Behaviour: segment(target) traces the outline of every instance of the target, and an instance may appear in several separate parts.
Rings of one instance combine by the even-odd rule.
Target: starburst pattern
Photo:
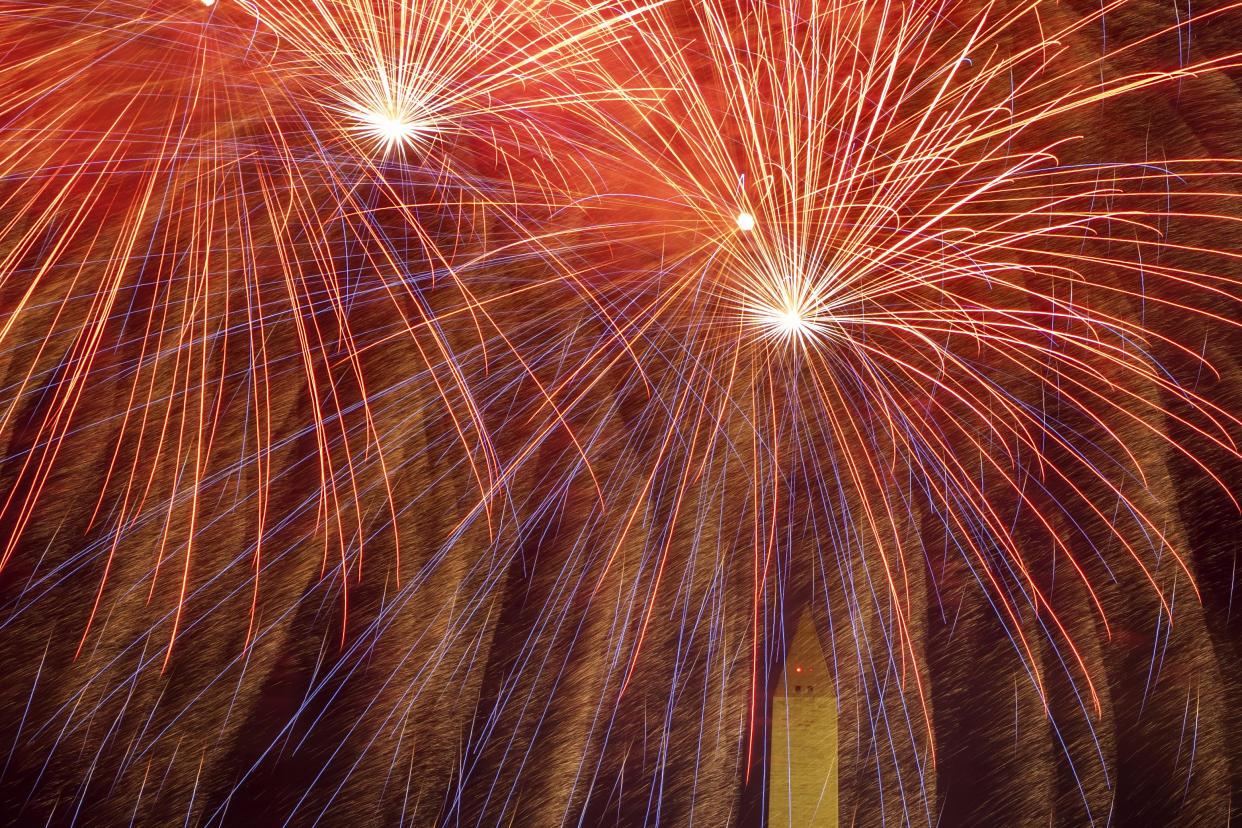
[[[1167,626],[1197,580],[1167,506],[1166,464],[1177,461],[1234,503],[1228,473],[1242,422],[1203,380],[1220,375],[1205,340],[1237,328],[1238,251],[1203,239],[1236,236],[1238,159],[1134,154],[1082,129],[1101,109],[1149,99],[1238,67],[1237,54],[1189,59],[1191,30],[1233,18],[1226,5],[1085,49],[1135,4],[1118,0],[1078,17],[1039,1],[905,4],[804,0],[591,3],[587,0],[250,0],[52,5],[31,0],[0,5],[1,73],[12,81],[0,109],[0,433],[5,437],[0,563],[11,646],[45,652],[18,701],[11,777],[44,792],[42,769],[83,767],[80,783],[19,802],[24,818],[75,820],[104,795],[212,824],[250,813],[335,820],[369,796],[405,822],[623,819],[675,823],[764,782],[771,706],[793,617],[811,605],[841,700],[855,699],[860,768],[874,767],[882,820],[933,824],[938,736],[927,621],[966,580],[990,607],[1044,713],[1096,722],[1109,713],[1096,653],[1114,632],[1112,584],[1141,584]],[[1093,759],[1061,740],[1090,819],[1102,818],[1076,768]],[[288,669],[310,676],[291,701],[275,691]],[[269,801],[256,792],[291,767],[298,776]]]

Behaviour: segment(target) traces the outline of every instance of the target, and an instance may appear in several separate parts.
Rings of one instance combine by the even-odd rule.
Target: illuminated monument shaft
[[[835,828],[838,824],[838,781],[839,777],[836,685],[830,674],[809,610],[803,613],[795,628],[786,656],[784,672],[773,699],[769,769],[771,774],[768,798],[768,824],[772,826],[812,826],[816,828]]]

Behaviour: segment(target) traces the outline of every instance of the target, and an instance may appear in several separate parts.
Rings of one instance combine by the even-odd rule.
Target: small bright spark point
[[[738,229],[744,232],[748,232],[753,230],[756,224],[755,218],[750,213],[742,212],[737,216],[736,221]]]

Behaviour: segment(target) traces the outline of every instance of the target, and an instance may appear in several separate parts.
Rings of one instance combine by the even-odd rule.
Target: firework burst
[[[846,772],[879,784],[877,819],[934,824],[938,717],[929,643],[965,579],[990,606],[1044,715],[1106,716],[1097,649],[1112,630],[1111,583],[1141,583],[1167,626],[1192,568],[1168,519],[1170,457],[1233,496],[1217,468],[1237,456],[1238,419],[1197,384],[1215,373],[1203,337],[1235,327],[1238,254],[1179,236],[1181,227],[1233,229],[1233,159],[1198,161],[1118,150],[1082,129],[1104,109],[1237,66],[1236,56],[1190,61],[1189,31],[1228,17],[1230,6],[1085,51],[1133,3],[1119,0],[1078,17],[1043,2],[894,4],[815,0],[612,3],[456,0],[220,0],[95,6],[4,3],[2,74],[14,80],[0,108],[0,411],[5,642],[34,675],[2,703],[17,714],[6,773],[22,818],[82,819],[93,802],[124,801],[130,820],[346,819],[379,801],[385,822],[721,822],[762,814],[773,710],[793,620],[810,605],[844,711],[854,703],[860,747]],[[1057,734],[1090,819],[1101,816],[1077,769],[1104,757]]]
[[[1213,373],[1185,324],[1231,326],[1236,313],[1235,253],[1169,242],[1171,224],[1234,222],[1219,183],[1234,174],[1226,161],[1204,174],[1197,162],[1147,156],[1101,161],[1100,146],[1067,128],[1084,109],[1231,66],[1234,56],[1162,69],[1126,69],[1133,54],[1184,34],[1186,20],[1096,56],[1077,55],[1068,44],[1119,10],[1121,3],[1063,23],[1041,3],[880,7],[857,3],[722,3],[663,17],[644,61],[673,92],[613,133],[632,153],[620,209],[601,208],[609,251],[625,238],[637,250],[627,272],[611,260],[600,272],[630,324],[620,338],[646,371],[618,363],[632,389],[657,386],[644,418],[668,423],[642,492],[628,507],[631,520],[671,501],[671,520],[715,524],[695,554],[716,560],[722,537],[750,547],[752,563],[752,718],[759,723],[779,669],[789,606],[819,595],[833,653],[854,647],[860,691],[873,710],[914,701],[922,727],[873,714],[873,728],[908,731],[906,748],[920,790],[934,767],[934,730],[921,654],[926,604],[935,604],[946,555],[960,559],[988,596],[1041,699],[1049,670],[1069,670],[1087,716],[1102,713],[1096,680],[1048,575],[1059,566],[1072,573],[1107,636],[1110,622],[1096,583],[1121,571],[1148,584],[1169,614],[1178,579],[1157,564],[1168,557],[1184,579],[1191,572],[1165,527],[1169,492],[1158,479],[1166,461],[1147,461],[1137,447],[1155,441],[1212,476],[1200,453],[1237,457],[1236,416],[1194,390],[1194,377]],[[666,541],[653,551],[629,669],[658,610],[670,552]],[[881,753],[902,735],[876,733],[871,750]],[[1034,638],[1054,646],[1054,668]],[[622,353],[611,339],[599,353]]]
[[[610,45],[624,16],[602,17],[603,6],[337,2],[158,7],[120,4],[103,8],[8,4],[2,11],[8,46],[3,72],[15,79],[3,107],[5,225],[0,286],[7,298],[0,335],[7,357],[24,371],[6,388],[0,428],[29,432],[28,444],[9,458],[21,468],[3,503],[6,562],[33,519],[68,435],[98,428],[117,446],[95,510],[120,543],[128,526],[157,502],[178,532],[161,539],[157,560],[181,543],[183,600],[202,491],[215,471],[252,464],[259,474],[252,485],[262,544],[276,418],[270,388],[299,366],[309,394],[307,422],[317,445],[326,554],[361,530],[359,491],[351,467],[355,457],[385,458],[378,434],[370,426],[359,349],[393,335],[412,337],[470,458],[481,493],[495,491],[502,473],[457,350],[464,318],[479,342],[505,347],[486,307],[498,294],[463,277],[489,256],[514,260],[504,229],[557,194],[551,153],[574,113],[621,90],[603,86],[594,55]],[[128,401],[103,424],[80,415],[84,398],[118,382],[129,386]],[[239,459],[214,450],[214,433],[237,421],[250,431]],[[362,389],[361,428],[347,426],[343,386]],[[381,330],[360,328],[357,320],[380,304],[389,308]],[[507,174],[520,148],[524,174]],[[105,368],[109,353],[126,355]],[[189,508],[184,525],[173,513]]]

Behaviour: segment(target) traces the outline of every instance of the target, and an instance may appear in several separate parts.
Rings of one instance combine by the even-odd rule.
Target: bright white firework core
[[[392,111],[374,110],[359,114],[363,123],[361,130],[378,141],[385,150],[408,145],[414,142],[420,133],[426,130],[425,124]]]
[[[749,304],[749,314],[752,322],[765,337],[781,341],[806,345],[820,342],[828,336],[827,315],[829,309],[820,292],[804,284],[782,284],[775,282],[762,286],[760,295],[767,294],[762,298],[756,296]]]
[[[405,149],[419,143],[425,143],[438,128],[428,107],[419,100],[407,98],[386,100],[389,95],[349,99],[345,97],[339,110],[353,122],[350,131],[364,140],[373,142],[376,150],[385,153]]]
[[[744,232],[752,231],[756,227],[756,222],[754,216],[746,212],[742,212],[737,216],[736,221],[738,229]]]
[[[787,341],[799,341],[812,338],[817,329],[815,323],[806,310],[791,303],[757,309],[756,314],[758,324],[767,331],[768,336]]]
[[[782,309],[773,311],[770,323],[777,332],[786,336],[793,337],[805,332],[808,327],[808,322],[797,309]]]

